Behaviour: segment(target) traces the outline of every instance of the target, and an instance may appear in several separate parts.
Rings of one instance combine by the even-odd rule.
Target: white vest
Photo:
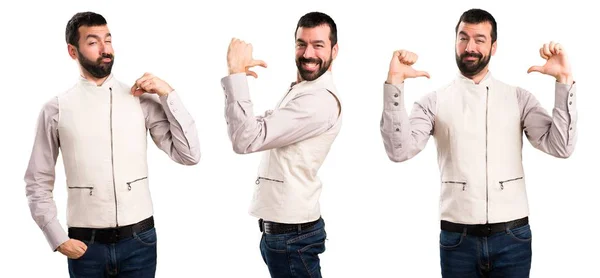
[[[283,147],[264,151],[259,170],[253,198],[250,208],[250,214],[268,221],[283,223],[303,223],[317,220],[320,216],[320,208],[319,201],[322,185],[317,173],[329,151],[331,146],[340,130],[342,121],[341,111],[337,121],[329,130],[324,133],[306,140]],[[282,108],[297,95],[303,92],[326,89],[337,98],[336,91],[330,71],[328,71],[315,80],[301,82],[292,87],[288,93],[277,107]]]
[[[147,137],[144,114],[137,97],[130,94],[130,88],[119,82],[112,75],[100,86],[81,78],[75,86],[58,97],[59,111],[58,132],[66,176],[68,191],[67,226],[72,227],[104,228],[129,225],[140,221],[154,214],[148,185],[147,161],[146,157]]]
[[[441,186],[440,207],[441,219],[457,223],[478,224],[505,222],[528,216],[529,212],[522,163],[522,135],[521,116],[515,87],[496,80],[489,74],[478,84],[460,75],[453,83],[436,92],[436,105],[434,135],[438,151],[438,161],[441,174]]]

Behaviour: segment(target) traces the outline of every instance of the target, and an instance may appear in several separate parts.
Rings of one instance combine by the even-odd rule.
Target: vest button
[[[394,105],[397,106],[400,104],[397,102],[395,102]]]

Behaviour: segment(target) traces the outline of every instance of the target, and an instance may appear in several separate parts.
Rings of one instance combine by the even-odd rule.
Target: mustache
[[[301,57],[297,60],[301,63],[310,63],[321,64],[322,62],[322,60],[317,58],[307,58]]]
[[[114,59],[114,55],[109,53],[104,53],[96,60],[99,62],[103,61],[101,60],[105,58],[110,58],[112,60]]]
[[[465,53],[464,53],[460,56],[461,60],[468,57],[479,58],[480,60],[483,56],[482,54],[478,53],[471,53],[467,52]]]

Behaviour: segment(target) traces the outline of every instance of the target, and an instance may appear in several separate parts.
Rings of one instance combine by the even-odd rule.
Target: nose
[[[314,53],[315,53],[314,49],[311,44],[307,45],[303,54],[303,57],[306,58],[310,58],[314,57]]]
[[[476,48],[476,44],[474,40],[472,39],[471,38],[467,44],[465,51],[468,52],[474,52]]]

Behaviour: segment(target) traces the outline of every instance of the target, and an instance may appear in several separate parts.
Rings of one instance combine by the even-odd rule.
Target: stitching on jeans
[[[299,236],[291,239],[287,240],[287,244],[289,244],[305,239],[313,236],[318,234],[323,231],[323,228],[316,230]]]
[[[307,272],[311,278],[313,278],[312,272],[310,270],[307,263],[302,255],[305,251],[315,246],[319,245],[323,245],[325,244],[325,240],[324,240],[321,242],[314,243],[306,246],[301,249],[298,250],[298,252],[299,256],[303,263]],[[318,254],[317,255],[318,257]]]
[[[459,242],[457,244],[450,246],[446,246],[441,244],[441,241],[439,244],[440,248],[444,249],[445,250],[449,250],[454,249],[461,245],[466,237],[466,230],[462,232],[461,235]]]
[[[523,239],[518,237],[509,229],[507,229],[507,233],[510,237],[519,242],[523,243],[527,243],[532,241],[532,236],[531,236],[527,239]],[[527,227],[525,226],[521,227],[519,227],[514,230],[520,231],[521,230],[516,230],[520,228]]]

